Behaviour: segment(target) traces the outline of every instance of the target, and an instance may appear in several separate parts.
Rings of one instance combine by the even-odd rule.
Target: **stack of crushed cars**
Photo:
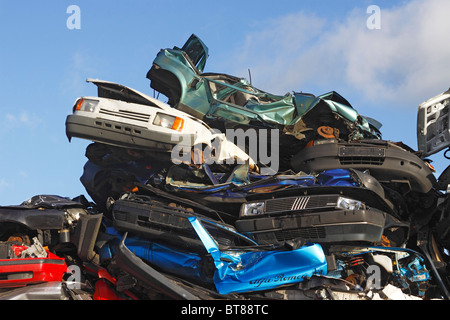
[[[427,157],[449,146],[448,109],[450,93],[446,92],[420,105],[418,120],[419,152],[401,143],[382,140],[379,122],[359,114],[345,98],[334,92],[318,96],[302,93],[273,95],[255,88],[247,80],[224,74],[203,72],[209,49],[193,34],[182,48],[164,49],[158,53],[147,75],[152,89],[168,98],[167,103],[122,85],[101,80],[87,79],[98,87],[98,96],[78,98],[66,122],[66,136],[94,141],[86,149],[86,162],[81,180],[93,203],[82,196],[72,199],[51,195],[39,195],[19,205],[0,207],[0,299],[125,299],[176,299],[199,300],[227,299],[318,300],[449,299],[449,201],[446,191],[450,179],[447,170],[437,179]],[[245,134],[247,143],[243,148],[238,141]],[[265,153],[251,151],[266,144]]]

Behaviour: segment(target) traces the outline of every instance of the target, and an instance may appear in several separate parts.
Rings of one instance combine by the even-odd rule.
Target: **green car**
[[[345,141],[367,139],[381,139],[380,130],[381,124],[374,120],[366,117],[360,116],[347,100],[334,91],[318,96],[302,93],[288,93],[284,95],[275,95],[260,90],[251,85],[246,79],[220,73],[203,73],[208,55],[208,48],[194,33],[181,48],[175,47],[160,50],[147,74],[147,78],[151,81],[150,87],[168,97],[168,104],[177,109],[197,117],[212,126],[220,130],[233,128],[278,129],[284,134],[293,136],[299,140],[310,140],[316,138],[337,138]]]

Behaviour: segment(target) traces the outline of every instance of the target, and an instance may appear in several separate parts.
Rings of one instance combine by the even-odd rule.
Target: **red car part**
[[[19,287],[37,283],[53,281],[62,281],[63,275],[68,271],[65,259],[48,252],[47,258],[29,258],[7,259],[0,259],[0,288],[6,288]]]

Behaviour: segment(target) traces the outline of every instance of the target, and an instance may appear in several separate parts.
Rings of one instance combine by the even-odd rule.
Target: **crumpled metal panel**
[[[133,254],[147,262],[163,270],[168,273],[199,282],[214,284],[218,293],[223,294],[251,292],[270,289],[289,284],[298,283],[315,274],[327,274],[327,264],[324,252],[319,244],[308,244],[292,251],[286,248],[272,249],[258,245],[235,249],[221,249],[202,224],[200,219],[195,217],[188,217],[189,220],[211,258],[212,262],[207,260],[208,255],[185,251],[141,238],[128,236],[125,240],[125,244]],[[110,230],[110,234],[114,234],[114,230]],[[120,241],[118,237],[114,242]],[[113,257],[115,252],[111,252]]]
[[[187,196],[191,196],[195,195],[200,196],[205,200],[210,201],[241,202],[250,193],[255,192],[259,189],[268,188],[280,189],[285,187],[298,188],[305,187],[336,186],[357,187],[359,185],[349,170],[343,169],[338,169],[326,170],[316,175],[303,173],[295,174],[280,174],[273,176],[261,175],[244,170],[240,167],[236,168],[236,176],[230,175],[234,178],[223,182],[218,178],[219,183],[214,184],[211,180],[205,179],[201,182],[196,181],[182,180],[180,175],[175,172],[183,169],[178,166],[173,166],[166,176],[166,184],[170,189],[171,192],[181,193]],[[205,168],[186,168],[187,171],[196,170],[202,170]]]
[[[202,256],[196,253],[183,251],[178,248],[176,249],[154,242],[149,241],[145,239],[133,237],[127,237],[125,243],[128,249],[134,253],[138,257],[151,264],[156,265],[167,273],[171,273],[186,279],[190,279],[203,282],[210,282],[207,276],[202,269]]]
[[[214,283],[218,292],[223,294],[248,292],[271,289],[284,285],[300,282],[314,274],[326,274],[327,270],[327,264],[325,256],[321,246],[317,244],[309,244],[295,250],[262,250],[221,251],[214,240],[202,226],[199,219],[191,216],[189,220],[200,238],[209,254],[212,256],[216,270],[214,274]]]

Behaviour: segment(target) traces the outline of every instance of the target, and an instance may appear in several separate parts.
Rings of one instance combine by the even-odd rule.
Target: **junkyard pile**
[[[79,97],[66,121],[66,136],[92,140],[85,153],[87,159],[81,181],[93,203],[82,196],[72,199],[55,195],[38,195],[21,204],[0,207],[0,299],[54,299],[58,300],[125,299],[233,299],[316,300],[449,299],[449,200],[446,192],[449,181],[447,170],[437,179],[426,157],[449,146],[448,129],[448,92],[420,105],[418,118],[419,150],[415,151],[402,143],[382,139],[381,126],[376,120],[359,115],[346,99],[334,91],[318,96],[296,92],[280,96],[261,91],[244,79],[217,73],[203,73],[209,49],[193,34],[182,48],[164,49],[158,53],[147,75],[151,88],[168,98],[168,104],[122,85],[100,80],[87,80],[98,86],[98,97]]]

